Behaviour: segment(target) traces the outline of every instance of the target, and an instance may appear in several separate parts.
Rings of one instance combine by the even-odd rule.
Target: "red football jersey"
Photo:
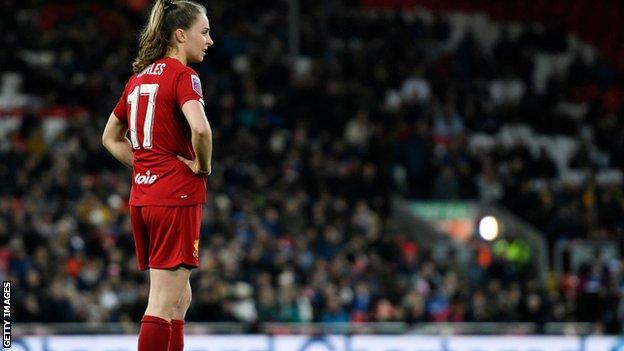
[[[173,58],[162,58],[153,63],[140,73],[133,75],[126,85],[123,93],[113,111],[116,117],[128,126],[134,157],[130,206],[181,206],[204,203],[206,196],[206,177],[194,174],[186,165],[175,157],[178,155],[193,160],[195,156],[191,141],[191,130],[181,110],[184,103],[190,100],[197,100],[204,104],[200,80],[195,71]]]

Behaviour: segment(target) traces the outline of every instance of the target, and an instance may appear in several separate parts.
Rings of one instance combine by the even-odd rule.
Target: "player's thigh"
[[[174,270],[160,269],[150,269],[150,286],[149,299],[151,303],[159,303],[176,305],[180,300],[180,296],[186,292],[189,281],[191,270],[181,267]]]

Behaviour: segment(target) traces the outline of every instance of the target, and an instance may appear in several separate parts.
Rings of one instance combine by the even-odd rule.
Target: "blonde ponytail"
[[[173,31],[178,28],[189,29],[199,12],[207,13],[204,7],[192,1],[156,0],[151,12],[147,23],[141,32],[139,43],[138,55],[133,62],[133,72],[138,73],[142,71],[153,62],[163,57],[167,52],[169,46]]]

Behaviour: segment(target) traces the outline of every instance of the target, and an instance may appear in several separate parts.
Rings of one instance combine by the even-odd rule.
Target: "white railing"
[[[188,335],[224,335],[239,334],[302,335],[351,334],[418,335],[531,335],[543,333],[549,335],[587,335],[593,333],[592,323],[547,323],[540,325],[533,323],[499,323],[495,322],[477,323],[420,323],[412,325],[401,322],[375,323],[265,323],[261,324],[229,323],[199,323],[187,322],[185,329]],[[138,330],[138,323],[133,323],[14,323],[13,332],[15,336],[32,335],[121,334],[136,334]]]
[[[194,351],[624,351],[624,339],[616,337],[541,336],[429,336],[407,335],[333,335],[321,336],[292,335],[259,335],[193,335],[185,336],[185,350]],[[136,351],[137,335],[83,335],[81,336],[40,336],[13,338],[11,345],[11,351]]]

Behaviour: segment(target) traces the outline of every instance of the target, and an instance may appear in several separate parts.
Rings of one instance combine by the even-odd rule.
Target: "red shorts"
[[[199,264],[199,237],[201,221],[202,205],[193,205],[189,206],[130,206],[130,215],[139,270],[145,270],[149,268],[162,269],[171,269],[181,266],[189,268],[197,268]]]

